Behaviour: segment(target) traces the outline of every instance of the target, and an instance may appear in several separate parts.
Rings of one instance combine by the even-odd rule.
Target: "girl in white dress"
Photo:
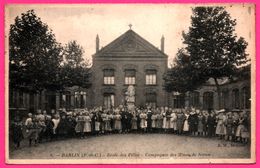
[[[189,131],[189,125],[188,121],[189,117],[189,113],[187,110],[185,113],[185,118],[184,123],[183,130],[185,134]]]

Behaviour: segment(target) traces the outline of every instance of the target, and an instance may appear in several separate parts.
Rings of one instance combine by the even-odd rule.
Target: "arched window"
[[[114,94],[112,93],[104,93],[103,102],[104,107],[108,109],[112,108],[113,106],[114,108]]]
[[[232,108],[235,109],[239,109],[240,107],[240,100],[239,89],[233,89],[232,92]]]
[[[157,97],[155,92],[150,92],[146,93],[146,106],[152,107],[156,107],[157,103]]]
[[[241,108],[245,109],[249,109],[251,104],[250,99],[251,95],[250,92],[250,88],[248,87],[243,87],[242,90],[242,96],[241,94],[242,98],[242,101]]]
[[[173,107],[176,108],[184,108],[185,106],[185,98],[184,94],[176,94],[175,96],[174,94],[173,101]]]
[[[213,109],[214,99],[214,93],[212,92],[205,92],[203,95],[203,109],[208,110],[209,109]]]
[[[222,91],[221,94],[221,108],[228,108],[229,96],[229,91],[226,89]]]
[[[199,101],[200,93],[197,91],[193,91],[195,92],[191,92],[190,97],[190,106],[198,108],[200,105],[200,99]]]

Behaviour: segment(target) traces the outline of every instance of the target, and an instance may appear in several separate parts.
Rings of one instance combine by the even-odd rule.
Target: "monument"
[[[127,89],[127,92],[125,93],[126,95],[126,102],[127,108],[129,112],[133,112],[135,107],[135,89],[133,85],[129,85]]]

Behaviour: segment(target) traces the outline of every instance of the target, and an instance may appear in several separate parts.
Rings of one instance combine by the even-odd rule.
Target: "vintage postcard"
[[[11,164],[118,164],[127,163],[131,164],[214,163],[255,163],[255,114],[255,4],[249,4],[79,4],[40,4],[10,4],[5,6],[6,110],[6,163]]]

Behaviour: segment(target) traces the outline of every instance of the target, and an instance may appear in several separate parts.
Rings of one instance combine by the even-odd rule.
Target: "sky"
[[[165,53],[169,56],[168,63],[170,65],[179,48],[183,47],[182,32],[187,32],[191,23],[192,7],[203,4],[137,4],[88,4],[74,5],[70,4],[66,5],[25,5],[6,5],[6,31],[8,34],[10,25],[13,23],[16,16],[21,16],[21,14],[31,9],[34,9],[37,16],[52,29],[56,37],[57,41],[64,45],[72,40],[76,40],[84,49],[84,58],[91,60],[92,56],[95,52],[95,41],[97,33],[100,39],[100,47],[105,46],[128,30],[129,30],[129,24],[132,24],[132,30],[150,42],[156,47],[160,48],[160,43],[162,35],[165,37]],[[254,6],[249,4],[217,4],[220,5],[224,5],[230,14],[232,19],[236,19],[237,23],[235,32],[238,37],[244,37],[248,43],[247,52],[250,56],[255,58],[255,13]]]

